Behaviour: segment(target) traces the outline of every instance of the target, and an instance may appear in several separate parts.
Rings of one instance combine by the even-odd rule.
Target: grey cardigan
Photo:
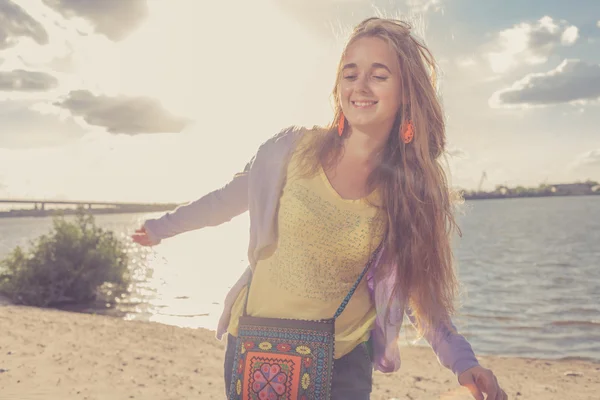
[[[277,237],[277,215],[280,195],[285,184],[287,165],[299,139],[306,130],[293,127],[284,130],[262,144],[243,172],[237,175],[226,185],[189,204],[181,206],[157,219],[147,220],[144,225],[152,242],[157,245],[161,240],[190,230],[219,225],[248,210],[250,218],[250,235],[248,252],[249,266],[230,290],[225,299],[223,312],[217,330],[218,340],[227,330],[232,306],[241,290],[247,283],[262,250],[276,243]],[[374,369],[384,372],[398,371],[401,364],[398,339],[404,315],[414,322],[411,311],[401,298],[392,298],[392,290],[396,276],[389,276],[386,280],[375,282],[373,272],[379,267],[381,254],[367,277],[370,292],[377,311],[375,326],[371,333],[374,352]],[[425,333],[425,337],[431,346],[440,363],[457,375],[479,364],[469,343],[462,335],[458,334],[451,321],[447,324],[439,324]],[[389,304],[390,310],[389,318],[385,318],[385,312]]]

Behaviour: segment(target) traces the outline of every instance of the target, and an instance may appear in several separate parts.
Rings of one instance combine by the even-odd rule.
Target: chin
[[[362,120],[363,121],[358,121],[354,122],[350,121],[350,125],[359,130],[366,133],[370,131],[377,130],[386,122],[379,121],[375,121],[371,120],[366,121]]]

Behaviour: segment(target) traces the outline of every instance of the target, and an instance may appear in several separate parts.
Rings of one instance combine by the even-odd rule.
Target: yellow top
[[[262,255],[254,270],[247,310],[250,316],[312,320],[332,318],[365,266],[371,253],[376,249],[382,239],[382,233],[375,220],[377,199],[376,192],[362,200],[344,200],[332,186],[321,167],[316,177],[308,178],[299,177],[295,172],[298,162],[297,151],[290,161],[287,172],[287,180],[281,197],[278,218],[278,244],[272,254]],[[368,339],[375,320],[375,309],[369,293],[365,276],[342,314],[335,321],[335,358],[339,358],[348,353],[359,343]],[[244,287],[233,306],[228,332],[236,337],[238,329],[238,319],[242,311],[247,290]]]

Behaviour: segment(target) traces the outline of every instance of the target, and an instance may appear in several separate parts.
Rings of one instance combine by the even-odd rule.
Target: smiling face
[[[348,46],[342,62],[342,68],[339,89],[339,94],[342,110],[351,127],[358,129],[366,133],[384,132],[389,134],[401,105],[401,80],[397,56],[385,40],[375,37],[363,37],[353,42]]]

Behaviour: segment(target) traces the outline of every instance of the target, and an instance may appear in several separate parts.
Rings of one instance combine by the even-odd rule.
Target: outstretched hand
[[[134,242],[139,244],[143,246],[153,246],[154,244],[151,240],[147,233],[145,228],[143,226],[135,231],[135,232],[131,237]]]
[[[477,366],[465,371],[459,375],[458,380],[460,385],[466,387],[471,393],[476,400],[507,400],[508,397],[504,390],[501,389],[495,376],[491,370],[478,366]],[[484,397],[483,392],[488,396]]]

